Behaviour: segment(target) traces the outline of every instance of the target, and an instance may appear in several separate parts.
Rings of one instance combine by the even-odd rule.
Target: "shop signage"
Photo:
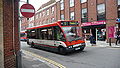
[[[97,25],[106,24],[106,21],[104,19],[103,21],[99,21],[91,22],[82,23],[81,26],[86,26]]]
[[[108,37],[110,38],[114,38],[115,34],[115,27],[113,26],[109,26],[108,29]]]

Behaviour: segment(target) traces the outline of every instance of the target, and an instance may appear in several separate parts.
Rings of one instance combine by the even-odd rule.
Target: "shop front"
[[[95,37],[96,41],[105,41],[106,39],[106,21],[102,20],[104,21],[101,21],[90,22],[82,23],[81,25],[83,34],[84,34],[86,40],[89,40],[89,37],[92,35]]]

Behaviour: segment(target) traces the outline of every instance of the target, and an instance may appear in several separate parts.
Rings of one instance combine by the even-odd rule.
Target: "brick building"
[[[20,55],[18,56],[19,51],[20,49],[19,36],[18,29],[19,25],[18,14],[18,4],[19,0],[0,0],[0,68],[16,68],[18,67],[20,63],[18,63]]]
[[[54,21],[61,20],[78,20],[80,22],[81,28],[81,36],[83,33],[86,37],[87,40],[88,38],[91,34],[97,39],[95,40],[105,41],[107,39],[108,42],[110,32],[109,27],[115,27],[115,29],[111,29],[113,30],[112,33],[113,34],[112,37],[115,34],[116,28],[116,20],[119,16],[118,12],[119,10],[118,8],[120,4],[120,0],[56,0],[58,1],[54,0],[51,0],[47,3],[42,5],[36,13],[34,19],[34,26],[50,23]],[[116,41],[114,40],[116,39],[112,38],[112,42]],[[53,15],[52,13],[53,11]]]

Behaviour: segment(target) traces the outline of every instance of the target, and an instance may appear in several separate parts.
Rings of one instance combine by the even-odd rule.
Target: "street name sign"
[[[35,13],[35,8],[30,4],[23,4],[20,9],[21,14],[25,17],[28,18],[33,17]]]

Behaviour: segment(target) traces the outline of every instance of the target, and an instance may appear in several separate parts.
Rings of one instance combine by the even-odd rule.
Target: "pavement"
[[[22,68],[67,68],[61,64],[58,63],[52,60],[41,56],[31,52],[24,50],[22,50]]]
[[[111,47],[110,44],[105,41],[96,41],[96,43],[95,47],[109,47],[116,48],[120,48],[120,44],[116,45],[114,44],[116,43],[111,43]],[[86,41],[86,45],[87,47],[91,47],[92,45],[91,46],[90,41]]]
[[[46,62],[46,61],[36,57],[35,56],[25,52],[26,51],[22,50],[22,68],[65,68],[63,67],[58,67],[48,62]],[[108,42],[107,44],[105,41],[96,41],[96,45],[94,46],[91,45],[90,42],[91,41],[86,41],[86,46],[88,47],[109,47],[116,48],[120,48],[120,44],[116,45],[114,44],[116,43],[111,43],[111,47]]]
[[[30,56],[22,53],[22,68],[52,68],[46,64],[38,59],[33,57],[34,56]]]

